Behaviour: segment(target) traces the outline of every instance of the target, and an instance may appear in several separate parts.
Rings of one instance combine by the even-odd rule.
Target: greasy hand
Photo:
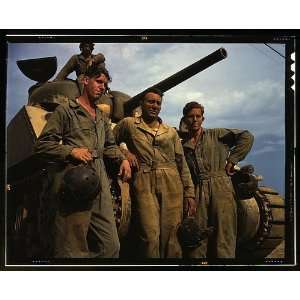
[[[71,154],[71,156],[77,160],[82,161],[85,163],[92,160],[92,155],[90,151],[86,148],[73,148],[70,154]]]
[[[227,175],[231,176],[234,175],[235,171],[234,168],[234,164],[230,162],[228,162],[225,167],[225,172],[226,170]]]
[[[195,199],[190,197],[186,197],[185,199],[184,197],[184,215],[187,216],[194,216],[196,213],[197,205]]]
[[[136,168],[136,170],[139,170],[139,164],[138,160],[134,154],[127,150],[124,150],[122,151],[123,153],[126,157],[129,162],[129,163],[132,168]]]
[[[130,165],[128,160],[123,160],[120,166],[120,168],[118,176],[121,176],[123,182],[129,180],[131,177],[131,170]]]

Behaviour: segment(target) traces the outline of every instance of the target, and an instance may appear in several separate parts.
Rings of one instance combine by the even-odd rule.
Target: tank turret
[[[31,70],[31,68],[38,68],[34,66],[41,64],[37,72],[38,75],[33,76],[28,72],[21,71],[31,79],[38,81],[38,83],[30,88],[28,102],[29,105],[36,106],[41,106],[50,111],[54,109],[56,105],[64,103],[67,98],[73,98],[78,97],[80,93],[77,81],[69,80],[45,82],[54,75],[52,70],[56,69],[56,59],[52,58],[44,58],[25,60],[17,62],[18,66],[22,66],[22,70]],[[227,51],[223,48],[221,48],[201,59],[161,81],[151,86],[158,88],[163,92],[165,92],[193,76],[227,57]],[[98,104],[105,104],[110,106],[110,115],[113,122],[118,122],[126,116],[130,116],[134,110],[139,106],[140,99],[144,91],[143,91],[132,97],[123,92],[117,91],[109,91],[109,93],[104,95],[99,99]],[[42,77],[41,75],[43,66],[47,69],[47,76]],[[50,69],[52,74],[50,77]]]

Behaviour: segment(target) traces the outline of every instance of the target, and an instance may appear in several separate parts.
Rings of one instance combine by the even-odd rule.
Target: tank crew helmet
[[[194,248],[198,247],[201,243],[202,240],[206,238],[212,233],[213,229],[213,227],[209,227],[208,229],[204,230],[202,230],[196,221],[194,217],[186,217],[179,226],[177,230],[177,234],[179,242],[183,248]]]
[[[89,210],[92,206],[93,201],[101,189],[99,177],[91,166],[81,164],[70,168],[71,169],[67,170],[63,178],[62,188],[60,193],[61,203],[61,210],[67,212],[71,212]]]
[[[253,197],[258,188],[258,184],[257,180],[255,176],[251,174],[244,174],[240,183],[237,184],[237,192],[240,199],[247,199]]]
[[[237,172],[232,176],[232,181],[236,192],[240,200],[241,199],[247,199],[253,197],[258,188],[258,182],[257,178],[254,174],[253,176],[254,168],[252,165],[248,165],[244,166]]]

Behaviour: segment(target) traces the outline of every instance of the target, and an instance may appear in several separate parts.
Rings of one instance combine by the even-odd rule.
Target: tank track
[[[260,211],[260,224],[255,237],[245,244],[239,251],[239,257],[250,257],[254,259],[273,258],[284,258],[283,242],[285,237],[285,205],[284,200],[276,191],[271,188],[263,186],[259,186],[254,196]],[[277,251],[274,251],[278,246],[282,248]]]
[[[120,240],[127,235],[129,227],[131,215],[131,201],[129,193],[129,183],[123,182],[119,179],[111,180],[110,188],[112,196],[114,214],[117,228]]]

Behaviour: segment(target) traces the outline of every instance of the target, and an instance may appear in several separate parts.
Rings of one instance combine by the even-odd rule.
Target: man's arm
[[[76,70],[75,69],[77,62],[77,56],[75,55],[73,55],[57,75],[54,80],[57,81],[61,80],[65,80],[69,74]]]
[[[195,192],[194,185],[192,181],[191,175],[185,158],[183,148],[179,137],[176,131],[175,133],[175,158],[177,165],[178,170],[180,175],[183,187],[184,207],[184,211],[186,215],[195,215],[196,211]]]
[[[35,145],[34,149],[36,154],[41,158],[48,161],[65,161],[70,154],[74,147],[69,145],[65,145],[61,144],[63,137],[64,127],[66,123],[66,116],[62,105],[57,107],[57,108],[52,114],[41,133]]]
[[[124,155],[122,153],[117,145],[115,137],[108,121],[107,117],[104,117],[105,138],[104,151],[104,155],[111,159],[120,163],[122,160],[126,159]]]
[[[224,128],[220,130],[220,138],[223,142],[228,144],[231,149],[229,155],[227,159],[227,164],[225,167],[226,172],[228,175],[232,175],[235,173],[234,166],[240,161],[244,159],[251,149],[254,141],[254,137],[248,130],[232,129],[228,129]]]
[[[114,128],[113,132],[115,136],[117,144],[120,145],[120,149],[123,154],[129,162],[131,167],[131,168],[135,168],[137,171],[139,168],[139,163],[137,157],[132,153],[128,150],[126,143],[128,142],[127,137],[128,127],[127,129],[128,123],[127,121],[128,120],[124,119],[118,123]]]
[[[105,116],[104,120],[105,136],[104,155],[113,160],[118,162],[120,165],[119,173],[118,175],[122,177],[124,181],[125,181],[131,178],[131,171],[130,164],[117,145],[115,141],[115,138],[107,118]]]
[[[225,142],[229,144],[230,148],[231,148],[229,158],[228,156],[228,161],[235,165],[236,164],[240,161],[244,159],[251,149],[254,141],[254,137],[248,130],[234,129],[229,129],[223,128],[225,129],[221,129],[220,139],[221,138]]]
[[[125,144],[127,141],[127,124],[126,119],[122,119],[124,120],[119,121],[116,125],[113,130],[113,133],[117,144],[119,145],[124,142]]]

